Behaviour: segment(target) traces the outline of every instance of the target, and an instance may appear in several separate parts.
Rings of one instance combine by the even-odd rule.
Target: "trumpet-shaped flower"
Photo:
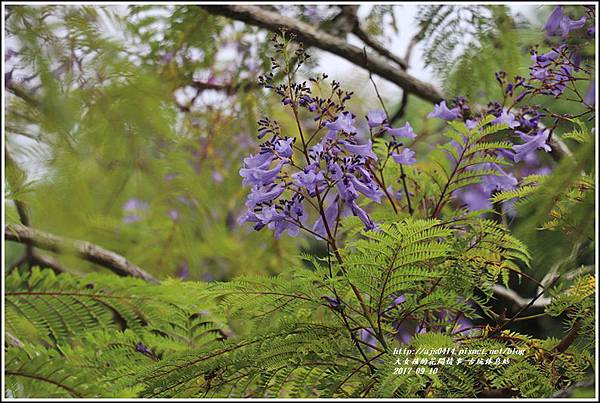
[[[438,104],[434,105],[434,111],[430,112],[428,115],[429,118],[437,118],[445,120],[453,120],[457,119],[461,117],[460,109],[457,107],[450,109],[447,106],[445,101],[442,101]]]
[[[405,148],[399,153],[393,153],[395,152],[390,153],[390,154],[395,162],[399,164],[406,165],[411,165],[416,163],[415,152],[413,151],[409,148]]]

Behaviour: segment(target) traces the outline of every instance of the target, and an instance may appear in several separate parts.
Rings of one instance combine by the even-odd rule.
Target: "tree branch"
[[[100,265],[109,269],[115,273],[122,276],[130,276],[142,279],[151,283],[158,283],[157,279],[126,259],[125,257],[94,244],[84,241],[68,239],[18,224],[8,224],[5,229],[5,240],[12,241],[30,245],[56,253],[66,252],[75,254],[83,259]]]
[[[395,63],[404,70],[408,69],[408,64],[407,60],[403,59],[389,51],[385,46],[373,38],[370,37],[361,27],[357,20],[354,26],[352,32],[368,46],[373,49],[381,55]]]
[[[276,32],[283,28],[295,34],[297,39],[308,46],[313,46],[337,55],[363,68],[367,69],[387,80],[396,84],[408,92],[430,102],[439,103],[444,97],[440,90],[431,85],[412,76],[395,66],[390,64],[381,56],[372,54],[367,55],[366,61],[362,49],[321,30],[315,28],[311,25],[282,15],[276,12],[266,10],[257,6],[235,5],[221,5],[219,6],[200,6],[210,13],[227,17]]]
[[[563,159],[568,157],[572,157],[572,153],[566,144],[560,139],[555,135],[551,135],[548,142],[552,149],[550,156],[557,162]]]
[[[577,319],[568,333],[555,347],[552,351],[562,353],[568,349],[568,348],[574,341],[577,336],[582,325],[581,323],[581,319]]]
[[[42,106],[41,102],[32,94],[27,90],[25,88],[21,87],[14,82],[16,81],[12,80],[6,80],[5,86],[7,90],[14,95],[22,99],[29,104],[34,107],[39,108]]]
[[[595,384],[595,380],[596,379],[593,378],[585,380],[576,383],[565,389],[557,392],[553,395],[550,397],[555,398],[563,398],[570,397],[577,388],[593,387]]]
[[[518,293],[501,285],[497,284],[493,288],[494,294],[502,297],[509,300],[513,303],[513,308],[520,309],[529,306],[535,308],[543,308],[549,304],[550,304],[551,300],[550,298],[539,298],[532,303],[533,299],[525,298],[521,297]]]

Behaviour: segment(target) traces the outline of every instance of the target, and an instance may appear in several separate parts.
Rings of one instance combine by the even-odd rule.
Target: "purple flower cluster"
[[[374,129],[379,131],[376,135],[387,133],[393,138],[389,148],[392,159],[401,164],[415,164],[415,153],[407,147],[396,153],[403,146],[396,139],[417,137],[409,123],[401,128],[393,128],[388,123],[386,113],[381,110],[373,110],[368,113],[369,138],[365,141],[356,126],[356,116],[346,110],[345,104],[351,97],[353,93],[341,90],[339,82],[332,81],[330,97],[316,96],[306,82],[299,83],[291,82],[275,85],[273,72],[259,78],[259,84],[281,96],[281,104],[292,111],[299,127],[297,138],[282,136],[278,123],[266,117],[258,121],[259,139],[267,139],[259,145],[259,152],[246,158],[239,172],[243,179],[242,184],[251,188],[246,203],[247,211],[239,218],[238,223],[252,222],[256,231],[268,226],[278,238],[286,231],[292,236],[297,235],[301,229],[330,242],[334,241],[340,218],[351,215],[358,217],[364,225],[365,230],[373,230],[376,226],[364,207],[362,200],[380,203],[385,194],[376,175],[379,159],[373,150]],[[316,131],[309,137],[305,137],[299,117],[300,112],[308,113],[316,124]],[[287,46],[283,41],[273,38],[276,52],[282,53]],[[317,219],[311,224],[306,206],[317,212]],[[327,76],[309,79],[316,87],[320,87]],[[282,62],[272,58],[272,70],[280,69]],[[302,60],[307,59],[300,48],[295,54]]]
[[[495,165],[478,168],[493,169],[498,175],[482,177],[482,182],[456,192],[460,199],[472,210],[492,208],[489,199],[492,193],[497,190],[507,190],[515,188],[520,177],[533,173],[546,174],[549,167],[532,168],[538,162],[536,151],[541,150],[548,152],[553,151],[549,141],[557,119],[561,119],[562,115],[549,112],[546,108],[535,105],[517,107],[525,100],[538,95],[543,95],[574,100],[586,106],[589,114],[593,112],[594,82],[592,81],[587,93],[582,97],[577,90],[576,81],[586,79],[590,80],[590,73],[583,69],[581,53],[575,48],[567,43],[562,43],[541,54],[535,49],[531,51],[532,62],[528,78],[517,76],[511,81],[506,81],[506,72],[496,72],[496,78],[502,87],[504,98],[502,104],[496,102],[490,103],[480,116],[491,114],[497,118],[491,123],[507,125],[514,135],[514,145],[512,150],[499,150],[493,154],[502,157],[506,160],[520,163],[521,167],[513,166],[512,172]],[[587,15],[575,21],[565,14],[562,6],[557,6],[550,16],[544,28],[549,37],[558,37],[564,42],[572,31],[584,28],[587,21],[594,20],[590,7],[586,11]],[[464,118],[467,128],[474,130],[480,118],[463,113],[461,117],[458,108],[450,109],[444,104],[439,104],[429,116],[450,120]],[[547,117],[554,118],[553,126],[549,129],[541,120]],[[576,76],[579,71],[585,74]],[[570,115],[563,118],[569,119]]]
[[[399,128],[394,128],[389,125],[385,111],[379,109],[369,111],[367,116],[368,126],[371,131],[374,129],[380,129],[379,133],[387,133],[392,136],[392,140],[390,143],[390,149],[392,150],[389,154],[396,163],[404,165],[411,165],[416,163],[415,152],[407,147],[403,147],[400,152],[396,152],[403,144],[399,141],[403,138],[410,139],[416,138],[416,134],[409,122],[406,122],[404,126]]]
[[[305,229],[320,237],[327,239],[334,236],[339,218],[352,214],[362,221],[366,230],[375,229],[375,224],[359,202],[361,196],[380,204],[384,194],[371,169],[378,159],[372,148],[372,141],[360,142],[354,115],[344,110],[335,119],[324,122],[323,126],[327,131],[320,141],[311,145],[305,144],[295,149],[295,139],[281,136],[278,131],[268,131],[265,135],[271,133],[270,139],[262,143],[258,153],[244,159],[244,165],[240,172],[243,184],[252,187],[246,202],[247,211],[238,222],[253,222],[255,230],[259,230],[266,226],[273,230],[277,238],[286,231],[293,236],[297,235],[300,229]],[[395,137],[415,138],[415,134],[409,124],[397,130],[387,124],[385,115],[377,111],[371,111],[368,118],[368,124],[371,129],[380,128]],[[399,163],[414,164],[414,152],[405,147],[402,152],[393,158]],[[311,225],[307,222],[304,200],[310,200],[310,204],[316,208],[319,218]],[[262,121],[262,127],[273,127],[265,117]]]
[[[573,81],[573,73],[576,66],[569,53],[567,45],[562,45],[541,55],[534,50],[531,51],[531,56],[533,63],[530,68],[531,82],[532,85],[526,85],[530,90],[535,89],[534,85],[539,83],[539,93],[556,97],[562,95],[569,83]]]

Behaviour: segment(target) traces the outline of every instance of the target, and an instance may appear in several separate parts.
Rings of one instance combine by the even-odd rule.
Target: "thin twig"
[[[406,181],[406,177],[402,163],[398,165],[400,165],[400,176],[403,187],[404,192],[406,196],[407,206],[410,215],[413,215],[414,211],[411,204],[408,188]],[[385,114],[388,122],[390,122],[390,117],[384,102],[379,92],[377,85],[372,77],[371,70],[367,69],[369,73],[369,78],[374,88],[376,95]],[[383,170],[380,168],[380,172],[382,180],[382,186],[383,190],[390,201],[395,212],[397,213],[395,205],[392,199],[388,193],[384,181]],[[368,61],[366,51],[363,47],[363,51],[365,62],[368,67]]]

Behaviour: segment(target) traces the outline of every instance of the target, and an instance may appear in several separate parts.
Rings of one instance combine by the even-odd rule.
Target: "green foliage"
[[[426,45],[424,55],[426,65],[431,66],[442,79],[450,96],[462,95],[470,99],[484,101],[501,98],[500,90],[494,79],[494,71],[505,71],[512,75],[524,73],[514,70],[520,65],[521,55],[520,48],[522,39],[515,27],[516,23],[505,6],[455,5],[437,5],[433,6],[421,6],[417,20],[421,29],[422,37]]]
[[[13,341],[12,346],[7,350],[6,371],[8,382],[7,390],[16,397],[51,396],[58,397],[135,396],[136,385],[133,381],[141,369],[156,361],[177,353],[201,347],[219,345],[227,335],[227,326],[218,315],[210,299],[199,297],[206,285],[199,283],[185,283],[175,280],[164,281],[160,286],[152,286],[140,280],[92,274],[80,279],[64,274],[56,276],[53,271],[35,269],[28,273],[12,272],[6,279],[6,331]]]
[[[469,129],[463,122],[450,122],[450,128],[443,134],[451,141],[438,146],[431,154],[424,171],[431,180],[428,192],[424,192],[422,199],[432,196],[436,198],[432,211],[432,217],[438,217],[446,204],[451,200],[455,193],[468,186],[479,183],[485,176],[497,176],[501,175],[500,171],[491,168],[491,164],[504,165],[508,162],[501,157],[497,156],[493,151],[512,148],[512,143],[505,140],[494,140],[493,136],[508,127],[503,124],[490,124],[494,120],[494,116],[487,116],[480,121],[474,129]]]
[[[252,96],[231,98],[222,103],[206,100],[208,107],[195,99],[200,95],[180,101],[173,93],[189,92],[199,70],[212,65],[220,44],[232,38],[222,31],[224,20],[211,17],[199,7],[140,6],[131,8],[131,19],[114,7],[69,7],[13,7],[7,24],[11,38],[23,42],[22,68],[32,69],[40,88],[31,98],[11,97],[7,101],[7,155],[9,179],[6,197],[27,204],[32,226],[76,239],[85,239],[122,254],[157,276],[186,276],[192,279],[228,279],[244,268],[245,273],[275,273],[293,262],[290,252],[299,242],[288,239],[276,240],[264,233],[249,237],[250,229],[238,230],[236,221],[243,208],[244,191],[240,189],[238,172],[245,149],[254,143],[246,134],[248,121],[256,121],[256,99]],[[76,69],[56,70],[62,61],[74,59],[68,49],[78,49],[84,53]],[[76,267],[85,272],[93,269],[68,256],[59,256],[58,261],[67,267]],[[142,211],[125,211],[126,203],[133,199],[148,207]],[[108,28],[122,31],[125,37],[120,41],[104,33]],[[240,77],[232,80],[232,86],[249,78],[247,69],[239,68]],[[49,22],[41,17],[49,13],[64,17],[64,22]],[[168,52],[174,53],[172,62],[165,64],[160,59]],[[160,28],[168,37],[146,36]],[[69,29],[63,37],[55,32],[66,25]],[[190,59],[190,53],[201,53],[203,57]],[[234,119],[239,110],[247,119]],[[19,216],[12,214],[9,222],[18,222]],[[245,60],[254,57],[248,49]],[[144,51],[143,44],[150,46],[150,53]]]
[[[573,158],[563,158],[554,169],[552,175],[527,177],[523,179],[520,187],[514,192],[500,192],[491,199],[495,202],[514,198],[516,211],[519,217],[514,224],[514,233],[528,245],[536,262],[536,266],[546,271],[550,268],[563,272],[571,269],[579,264],[586,264],[594,259],[590,255],[595,248],[594,223],[594,194],[595,190],[594,149],[583,142],[579,147],[574,148]]]
[[[456,323],[451,326],[435,313],[444,310],[449,317],[459,312],[475,320],[479,315],[466,301],[478,291],[490,296],[490,285],[496,282],[503,270],[514,268],[517,261],[528,262],[528,254],[523,245],[504,230],[502,226],[488,220],[470,220],[464,223],[445,224],[439,221],[409,219],[381,227],[381,232],[364,234],[365,238],[348,244],[341,253],[342,262],[307,257],[313,268],[298,268],[273,278],[247,277],[224,283],[202,284],[169,280],[160,285],[148,285],[139,280],[102,275],[89,275],[82,279],[35,270],[28,274],[15,271],[7,278],[7,331],[20,342],[8,350],[7,373],[11,394],[22,396],[61,396],[220,397],[248,396],[258,397],[315,396],[360,397],[418,396],[425,387],[427,396],[473,396],[485,388],[486,378],[493,387],[514,386],[522,396],[550,395],[559,384],[549,383],[531,344],[525,357],[505,368],[478,366],[441,367],[440,372],[420,374],[415,378],[393,375],[397,357],[390,350],[401,345],[395,337],[398,321],[408,328],[425,327],[429,332],[413,337],[412,348],[468,347],[497,348],[527,344],[530,339],[501,331],[497,336],[488,328],[463,335]],[[562,383],[580,380],[588,363],[584,358],[576,358],[560,377]],[[366,365],[357,344],[360,337],[356,329],[372,331],[377,342],[370,348],[363,345],[372,368]],[[397,291],[405,296],[405,302],[390,305]],[[352,288],[364,289],[366,300],[357,299]],[[48,371],[47,362],[60,363],[60,371]],[[571,346],[569,354],[581,355],[579,347]],[[337,295],[339,307],[332,306],[330,302]],[[543,383],[519,381],[545,378]],[[34,361],[25,359],[25,354],[36,356]],[[569,308],[557,305],[556,313]],[[218,318],[228,317],[229,326]],[[463,359],[478,358],[467,354]]]

